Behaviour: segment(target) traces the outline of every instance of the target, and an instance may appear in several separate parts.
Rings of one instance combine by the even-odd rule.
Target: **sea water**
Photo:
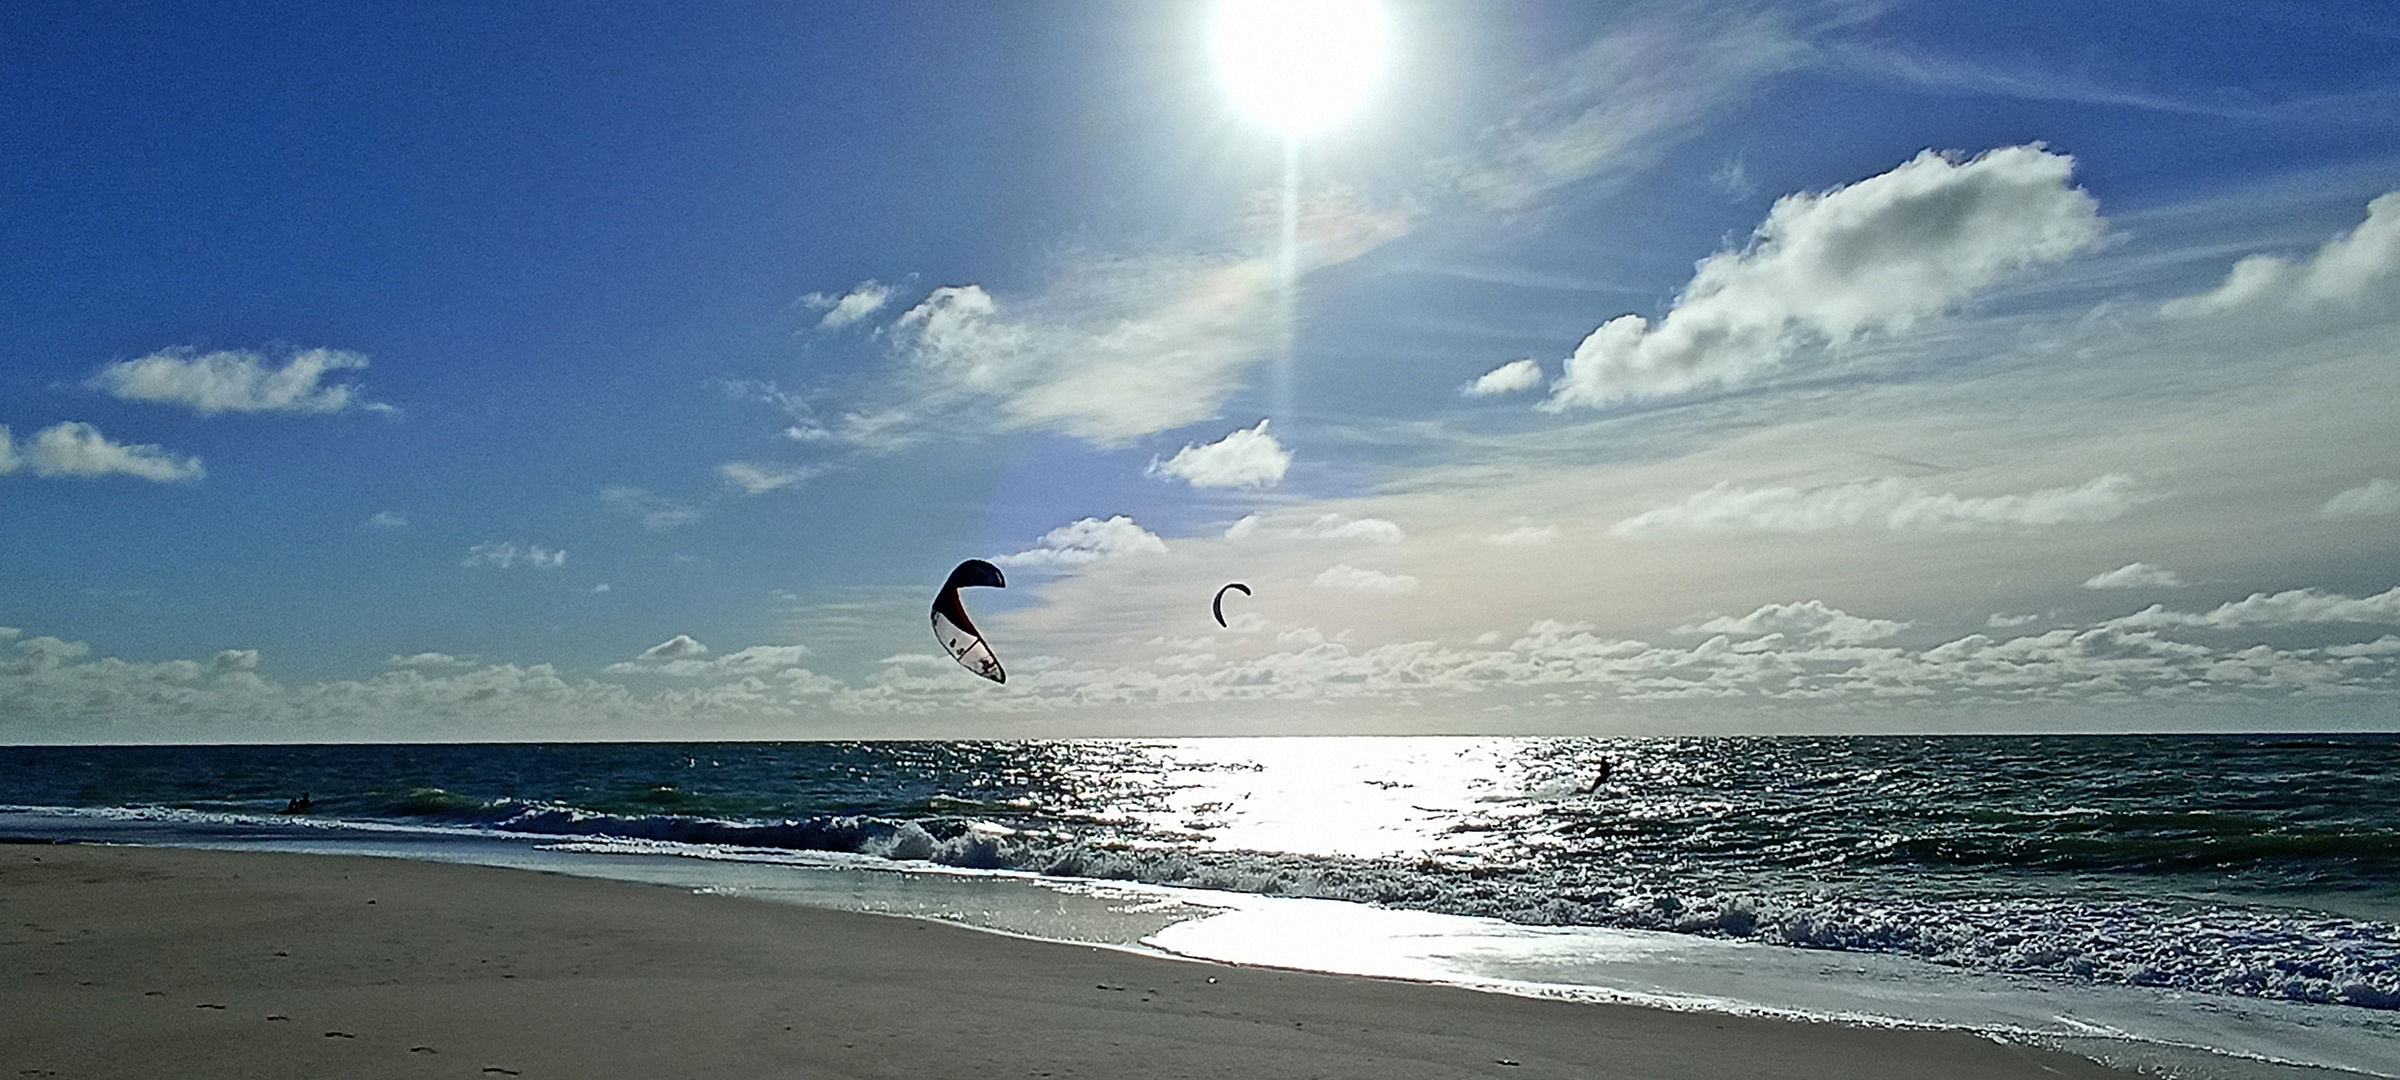
[[[1955,1027],[2073,1050],[2117,1064],[2194,1078],[2400,1073],[2400,737],[2118,737],[1405,738],[1397,737],[959,742],[0,748],[0,836],[362,854],[528,867],[950,921],[1018,934],[1232,962],[1445,982],[1505,992],[1878,1024]]]

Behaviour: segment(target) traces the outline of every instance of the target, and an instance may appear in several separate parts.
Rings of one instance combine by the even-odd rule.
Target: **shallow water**
[[[949,743],[0,749],[0,804],[152,811],[73,814],[78,828],[157,829],[145,842],[302,845],[365,834],[411,858],[503,840],[506,860],[599,860],[576,870],[967,922],[1037,936],[1131,944],[1211,958],[1484,984],[1514,991],[1587,993],[1980,1029],[2139,1046],[2205,1045],[2238,1054],[2400,1074],[2400,738],[2125,737],[1680,739],[1364,738]],[[1301,932],[1318,916],[1299,898],[1343,901],[1366,937]],[[1711,975],[1731,956],[1748,976],[1733,986]],[[310,814],[278,814],[305,791]]]

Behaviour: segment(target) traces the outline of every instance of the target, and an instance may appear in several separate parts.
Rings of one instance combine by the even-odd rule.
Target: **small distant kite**
[[[969,618],[960,600],[959,589],[981,586],[1005,588],[1005,577],[996,566],[983,560],[971,559],[958,564],[932,603],[931,624],[935,637],[952,657],[971,672],[997,683],[1005,683],[1005,674],[993,651]]]
[[[1227,591],[1238,590],[1246,596],[1251,595],[1252,591],[1247,585],[1237,582],[1233,582],[1221,587],[1212,600],[1212,613],[1221,627],[1229,627],[1222,610],[1222,600]]]

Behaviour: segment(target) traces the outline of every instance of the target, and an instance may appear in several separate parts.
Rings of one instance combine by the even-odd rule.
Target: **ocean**
[[[1956,1027],[2068,1049],[2114,1064],[2198,1079],[2347,1074],[2400,1077],[2400,736],[2256,736],[1591,738],[1379,737],[989,742],[0,747],[0,837],[337,852],[531,867],[953,921],[1009,933],[1234,962],[1448,982],[1506,992],[1880,1024]]]

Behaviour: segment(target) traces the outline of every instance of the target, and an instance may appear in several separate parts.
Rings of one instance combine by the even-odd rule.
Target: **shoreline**
[[[205,1077],[329,1073],[361,1077],[474,1076],[1618,1076],[1675,1080],[1738,1076],[1991,1078],[2131,1075],[2070,1054],[1958,1032],[1875,1028],[1512,996],[1431,984],[1206,963],[1022,938],[930,922],[528,871],[347,856],[46,845],[0,846],[0,996],[32,1005],[0,1015],[0,1031],[31,1076]]]

